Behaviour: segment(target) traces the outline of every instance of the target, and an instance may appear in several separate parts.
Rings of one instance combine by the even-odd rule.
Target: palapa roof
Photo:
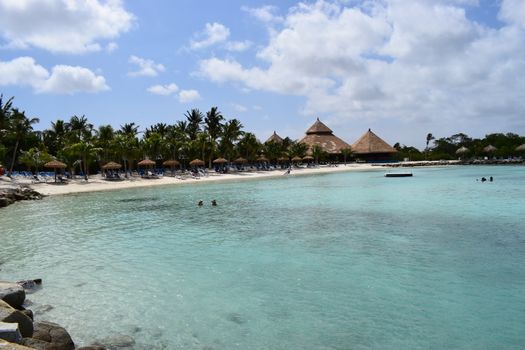
[[[368,131],[359,138],[351,147],[354,154],[372,154],[391,153],[395,153],[398,151],[392,147],[368,128]]]
[[[521,145],[517,147],[516,147],[515,151],[525,151],[525,144],[523,144]]]
[[[461,147],[457,150],[456,149],[456,154],[461,154],[468,153],[470,150],[466,147],[463,146]]]
[[[317,118],[316,122],[306,131],[306,136],[298,142],[306,144],[311,148],[315,145],[319,146],[326,152],[330,154],[336,154],[341,153],[341,149],[350,148],[350,145],[338,137],[334,135],[331,129],[324,124]]]
[[[267,139],[265,143],[272,142],[278,143],[282,143],[283,141],[283,139],[274,131],[272,135]]]
[[[497,149],[496,147],[492,145],[489,145],[483,148],[483,152],[488,153],[496,151]]]
[[[65,168],[66,166],[66,164],[57,160],[53,160],[44,164],[44,167],[51,168]]]
[[[102,166],[102,169],[107,169],[111,170],[116,169],[120,169],[122,167],[121,164],[111,161]]]

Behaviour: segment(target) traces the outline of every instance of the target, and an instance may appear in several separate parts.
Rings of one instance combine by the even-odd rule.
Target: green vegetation
[[[254,134],[243,130],[243,126],[238,119],[226,119],[216,106],[204,114],[196,108],[185,113],[182,120],[175,121],[172,125],[158,123],[145,128],[143,133],[139,132],[139,126],[132,122],[121,125],[117,131],[111,125],[102,125],[95,129],[86,116],[71,116],[68,121],[59,119],[51,123],[48,129],[36,132],[33,127],[39,122],[38,118],[30,118],[13,106],[13,98],[4,101],[3,95],[0,99],[0,163],[6,165],[9,174],[14,170],[42,170],[43,164],[54,158],[64,162],[71,173],[83,174],[87,178],[88,174],[97,172],[103,164],[113,161],[121,164],[127,176],[140,160],[147,158],[155,161],[161,167],[163,160],[178,159],[185,168],[191,160],[198,158],[204,160],[210,168],[214,158],[223,157],[232,161],[240,156],[254,163],[259,156],[264,155],[272,162],[277,162],[279,158],[303,157],[309,147],[287,138],[281,143],[261,143]]]
[[[102,125],[95,129],[86,116],[71,116],[69,121],[57,120],[51,123],[48,129],[41,131],[33,130],[39,119],[26,116],[24,112],[13,106],[13,97],[6,100],[0,94],[0,163],[6,167],[9,175],[13,170],[42,170],[42,165],[54,157],[67,164],[68,170],[72,173],[83,173],[87,179],[88,174],[98,171],[102,165],[110,161],[121,163],[127,176],[131,170],[136,168],[136,163],[142,159],[148,158],[155,161],[159,167],[164,160],[177,159],[185,166],[193,159],[202,159],[211,168],[213,159],[223,157],[231,161],[241,156],[251,162],[263,155],[273,163],[297,157],[303,157],[307,154],[308,146],[286,137],[282,142],[273,142],[261,143],[254,134],[243,130],[243,126],[238,119],[226,119],[216,106],[204,114],[196,108],[186,112],[181,120],[176,121],[171,125],[159,123],[147,127],[143,133],[139,133],[139,126],[132,122],[121,125],[117,131],[111,125]],[[396,159],[427,160],[458,159],[456,152],[460,147],[467,147],[469,152],[461,156],[472,158],[493,157],[504,158],[521,155],[514,149],[525,142],[525,137],[510,133],[505,134],[499,133],[486,135],[484,139],[474,139],[462,133],[437,139],[430,132],[426,136],[426,147],[422,152],[415,147],[398,144],[393,145],[398,151]],[[317,163],[327,159],[327,154],[319,147],[313,147],[311,153]],[[352,149],[346,149],[341,151],[345,162],[352,158]],[[483,149],[490,144],[496,148],[489,151]]]

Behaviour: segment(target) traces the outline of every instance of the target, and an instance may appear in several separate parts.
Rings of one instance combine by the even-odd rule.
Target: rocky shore
[[[105,350],[109,348],[101,344],[95,344],[90,346],[75,348],[75,344],[67,331],[58,324],[42,320],[37,321],[34,316],[31,310],[25,308],[26,300],[26,290],[31,290],[40,287],[42,281],[38,279],[12,283],[14,282],[0,281],[0,349],[5,350],[98,350]]]
[[[29,187],[25,186],[12,185],[10,186],[0,186],[0,208],[5,207],[18,201],[25,200],[39,200],[43,198],[43,195]]]

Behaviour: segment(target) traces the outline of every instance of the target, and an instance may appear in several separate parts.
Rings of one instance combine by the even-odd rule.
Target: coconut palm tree
[[[340,151],[343,156],[343,159],[346,166],[347,160],[348,158],[352,156],[353,152],[353,151],[351,147],[346,147],[348,148],[344,148]]]
[[[89,171],[89,162],[97,156],[102,150],[100,147],[96,147],[92,142],[88,141],[81,141],[68,147],[72,154],[76,155],[76,156],[80,157],[81,162],[80,167],[84,174],[84,178],[87,182]]]
[[[133,122],[131,123],[124,123],[126,124],[120,126],[120,130],[117,131],[118,134],[131,135],[129,136],[135,137],[139,134],[138,133],[139,126]]]
[[[187,130],[190,140],[195,140],[196,136],[197,138],[197,134],[201,129],[201,124],[203,121],[203,116],[202,112],[199,111],[199,109],[193,109],[190,111],[185,112],[185,116],[187,120]]]
[[[17,108],[13,108],[10,115],[7,132],[14,138],[15,142],[8,176],[11,176],[18,153],[20,144],[29,134],[33,132],[33,125],[39,122],[39,118],[32,118],[30,119],[25,116],[25,112],[20,112]]]
[[[245,132],[244,134],[237,144],[237,150],[239,155],[251,161],[255,160],[260,152],[262,148],[261,142],[259,142],[254,134],[249,132]]]
[[[44,142],[48,150],[52,154],[56,154],[65,147],[66,141],[66,137],[67,131],[65,122],[59,119],[54,122],[51,122],[51,128],[44,130],[43,134]]]
[[[65,126],[67,131],[70,136],[70,144],[79,143],[77,142],[88,140],[92,137],[93,125],[88,122],[87,118],[83,115],[79,117],[75,115],[70,118],[70,120]]]
[[[4,104],[3,100],[3,96],[4,95],[0,94],[0,135],[1,137],[3,132],[7,132],[7,127],[11,112],[12,106],[12,102],[14,98],[14,97],[9,98]]]
[[[225,123],[222,129],[220,150],[229,160],[234,152],[235,145],[242,135],[243,131],[242,130],[243,126],[238,119],[232,119]]]
[[[204,121],[205,125],[205,130],[206,130],[213,148],[215,149],[217,140],[220,134],[223,127],[223,122],[224,118],[219,110],[218,112],[218,107],[212,107],[206,114]],[[213,155],[214,154],[210,153],[209,162],[209,166],[211,169],[211,164]]]
[[[102,157],[101,159],[105,162],[109,160],[112,150],[111,148],[112,142],[115,136],[115,133],[111,125],[101,125],[95,132],[96,139],[95,143],[97,147],[102,148]]]

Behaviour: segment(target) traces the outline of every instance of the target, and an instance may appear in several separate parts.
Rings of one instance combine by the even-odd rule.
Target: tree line
[[[486,135],[483,139],[472,138],[462,132],[448,137],[444,137],[437,139],[429,132],[426,137],[426,146],[423,151],[411,146],[402,145],[398,142],[393,146],[398,152],[395,157],[401,160],[408,158],[415,161],[426,160],[447,160],[458,159],[457,151],[462,147],[466,148],[465,152],[461,154],[461,158],[481,158],[488,157],[507,158],[521,155],[524,153],[516,150],[516,148],[525,143],[525,137],[519,135],[514,133],[494,133]],[[489,146],[493,146],[493,148],[486,149]]]
[[[0,94],[0,163],[6,167],[9,175],[15,170],[29,169],[37,171],[42,169],[43,164],[53,159],[57,159],[65,163],[73,173],[77,170],[87,174],[98,171],[103,164],[112,161],[122,164],[126,172],[135,168],[138,161],[147,158],[156,161],[159,166],[164,160],[175,159],[186,165],[193,159],[202,159],[211,169],[213,160],[221,156],[230,161],[241,157],[252,163],[263,154],[269,161],[276,161],[280,158],[304,157],[308,149],[307,145],[286,138],[281,142],[273,142],[261,143],[253,133],[244,131],[242,123],[237,119],[226,119],[216,106],[204,113],[196,109],[192,109],[184,114],[183,118],[173,124],[157,123],[146,128],[143,132],[139,131],[140,126],[132,122],[121,125],[119,129],[115,129],[110,125],[102,125],[95,129],[86,116],[72,116],[67,120],[59,119],[51,123],[50,127],[40,132],[34,129],[39,122],[38,118],[26,117],[25,112],[13,106],[13,97],[6,100]],[[319,157],[322,151],[315,149]]]

